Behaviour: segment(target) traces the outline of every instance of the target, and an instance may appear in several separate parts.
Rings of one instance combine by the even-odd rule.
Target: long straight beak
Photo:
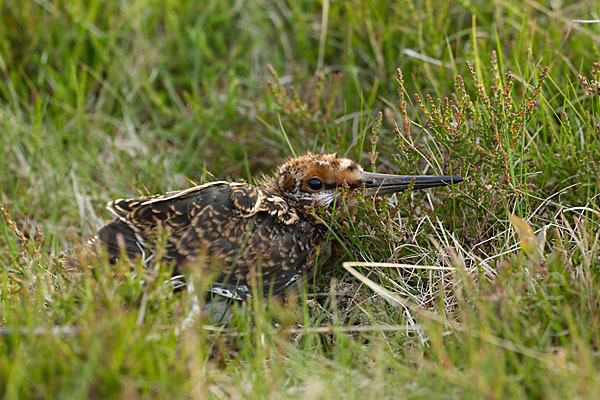
[[[453,176],[417,175],[413,176],[409,175],[396,175],[375,173],[360,171],[362,181],[369,194],[379,195],[395,193],[403,191],[407,189],[414,183],[413,189],[422,189],[450,185],[459,183],[463,181],[463,177]]]

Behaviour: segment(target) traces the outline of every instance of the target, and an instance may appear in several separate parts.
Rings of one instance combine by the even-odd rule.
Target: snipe
[[[193,267],[208,264],[198,262],[198,257],[205,256],[216,259],[221,269],[209,289],[212,293],[231,298],[243,300],[251,295],[254,283],[259,294],[279,294],[312,267],[330,256],[323,245],[326,240],[327,228],[305,210],[313,204],[332,208],[343,184],[354,190],[364,187],[369,194],[380,195],[403,191],[411,187],[418,189],[449,185],[464,180],[456,176],[418,176],[392,175],[366,172],[354,161],[331,154],[309,154],[288,160],[280,166],[273,177],[264,179],[258,186],[248,184],[219,181],[165,194],[139,198],[114,200],[107,205],[116,218],[100,229],[93,243],[94,249],[101,245],[114,262],[124,253],[131,260],[141,257],[146,266],[154,263],[156,243],[161,234],[166,233],[167,238],[162,260],[175,265],[175,274],[179,274],[183,266]]]

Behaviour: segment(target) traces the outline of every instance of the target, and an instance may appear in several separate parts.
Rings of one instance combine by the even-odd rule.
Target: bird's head
[[[389,194],[403,191],[412,186],[416,189],[421,189],[448,185],[461,182],[463,178],[455,176],[424,176],[394,175],[366,172],[354,161],[340,157],[335,154],[313,154],[309,153],[289,160],[279,167],[269,185],[283,196],[301,205],[307,206],[315,203],[327,208],[333,205],[340,188],[346,185],[351,189],[357,189],[364,186],[368,194],[375,195]]]

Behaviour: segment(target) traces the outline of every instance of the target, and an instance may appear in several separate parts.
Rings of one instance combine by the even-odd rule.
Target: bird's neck
[[[291,207],[306,220],[319,224],[319,218],[315,217],[314,213],[310,210],[313,205],[309,203],[303,202],[298,200],[281,189],[278,183],[278,177],[270,177],[262,180],[259,184],[260,187],[268,193],[272,193],[285,199],[286,203]]]
[[[258,184],[261,188],[269,192],[272,192],[284,197],[278,184],[276,178],[272,177],[265,177],[259,181]]]

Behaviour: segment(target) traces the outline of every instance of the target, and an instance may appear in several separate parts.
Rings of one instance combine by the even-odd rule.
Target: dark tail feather
[[[143,255],[137,239],[134,233],[126,224],[119,220],[113,220],[101,228],[98,232],[96,236],[92,237],[84,244],[75,247],[58,255],[57,260],[65,267],[69,270],[78,270],[85,266],[89,266],[93,265],[93,261],[99,253],[107,254],[111,263],[115,262],[121,257],[122,251],[129,259],[133,260]]]
[[[143,255],[139,242],[135,235],[133,230],[126,224],[119,219],[115,219],[101,228],[97,234],[96,246],[103,246],[111,258],[115,260],[119,258],[123,251],[124,251],[128,258],[132,260]]]

